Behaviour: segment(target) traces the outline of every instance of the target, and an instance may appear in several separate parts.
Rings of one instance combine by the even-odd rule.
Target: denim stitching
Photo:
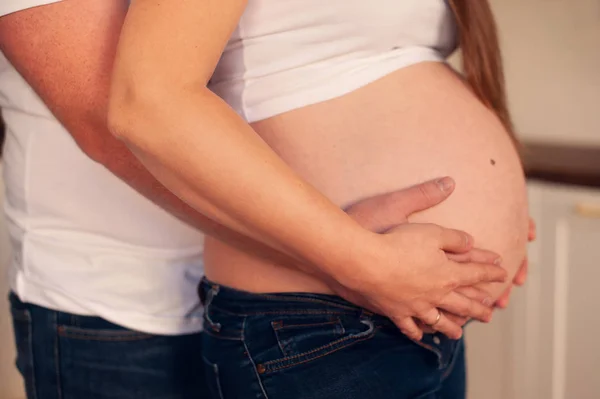
[[[54,331],[58,332],[54,337],[54,345],[55,369],[56,377],[57,391],[58,399],[62,399],[63,395],[62,396],[62,391],[60,374],[59,351],[59,338],[58,333],[59,331],[57,327],[58,321],[58,313],[54,311]]]
[[[335,320],[331,320],[326,322],[306,324],[286,324],[281,320],[271,322],[271,325],[277,337],[277,342],[282,354],[285,356],[288,356],[288,350],[285,349],[284,345],[279,338],[278,331],[285,330],[286,328],[295,329],[314,327],[332,326],[334,332],[339,331],[345,331],[340,318],[338,316]],[[335,327],[336,325],[340,327],[338,331]]]
[[[450,363],[445,371],[442,375],[442,381],[446,379],[451,373],[454,369],[455,364],[457,359],[457,354],[460,349],[460,346],[464,344],[463,343],[462,340],[456,347],[453,354],[452,355],[452,359]]]
[[[309,310],[305,311],[275,311],[267,312],[247,313],[243,315],[250,316],[273,315],[299,315],[303,314],[314,315],[326,315],[324,314],[333,315],[352,315],[352,313],[335,312],[329,311],[312,311]]]
[[[29,346],[28,350],[31,362],[31,387],[30,391],[34,394],[32,399],[36,399],[38,398],[36,378],[36,374],[35,359],[33,345],[33,336],[32,331],[33,327],[32,325],[33,323],[31,319],[31,315],[29,309],[25,309],[26,314],[29,319],[27,326],[28,330],[27,332],[28,336],[28,346]]]
[[[301,360],[297,362],[278,366],[276,367],[270,367],[267,372],[274,372],[309,362],[322,358],[338,351],[349,347],[357,343],[368,340],[372,337],[364,337],[366,338],[359,339],[350,343],[350,344],[336,348],[332,350],[317,356]]]
[[[277,330],[288,328],[298,328],[315,327],[331,325],[341,323],[341,319],[337,318],[334,320],[320,323],[302,324],[285,324],[281,321],[278,322],[282,325],[276,325],[272,323],[277,323],[277,322],[273,322],[271,323],[274,329]]]
[[[440,370],[444,367],[443,364],[443,356],[441,351],[425,343],[410,339],[412,341],[423,348],[433,353],[437,356],[438,360],[438,369]]]
[[[269,367],[266,373],[274,372],[285,369],[316,360],[323,357],[327,356],[338,351],[349,347],[357,343],[361,342],[366,341],[373,338],[374,334],[373,335],[361,337],[352,341],[346,345],[341,345],[314,357],[310,357],[293,363],[283,364],[277,366]],[[286,358],[275,361],[271,361],[262,364],[264,365],[273,364],[278,362],[282,362],[286,361]],[[302,356],[303,355],[307,356],[315,352],[313,351],[287,358],[288,360],[298,356]],[[376,326],[373,332],[375,332],[380,328]],[[337,341],[337,343],[341,343],[343,341]],[[347,339],[343,340],[347,342]],[[326,348],[327,346],[321,348]]]
[[[224,398],[220,381],[219,372],[219,370],[217,364],[212,364],[213,368],[214,376],[216,380],[217,390],[219,397],[219,399],[224,399]]]
[[[340,304],[334,301],[330,301],[325,299],[322,299],[303,297],[286,294],[287,295],[278,295],[278,296],[267,294],[255,294],[269,300],[282,301],[288,301],[301,302],[321,304],[329,305],[337,308],[356,311],[360,308]]]
[[[217,339],[231,340],[234,341],[243,341],[243,339],[242,338],[230,337],[218,335],[211,331],[207,329],[206,328],[203,332]],[[237,329],[236,332],[238,331]]]
[[[211,304],[211,308],[213,308],[222,312],[230,315],[243,317],[244,316],[250,316],[273,315],[292,315],[296,314],[300,315],[305,314],[312,314],[310,315],[318,314],[341,315],[352,315],[357,313],[357,311],[352,312],[336,311],[330,311],[308,310],[295,310],[256,312],[248,312],[240,313],[232,312],[228,310],[222,308],[214,304]]]
[[[135,332],[127,331],[99,330],[85,330],[73,327],[58,326],[57,329],[59,335],[66,338],[100,341],[112,341],[116,342],[123,341],[132,341],[149,339],[154,337],[153,335]]]
[[[248,347],[245,340],[245,335],[244,335],[246,327],[246,319],[243,320],[242,329],[242,341],[244,346],[245,352],[246,353],[251,364],[256,377],[260,387],[265,399],[268,399],[268,395],[267,395],[254,361],[251,355]]]
[[[292,294],[281,294],[277,295],[269,294],[251,293],[251,295],[257,297],[265,299],[272,301],[286,301],[303,302],[312,303],[325,304],[340,308],[351,310],[358,310],[358,308],[354,306],[341,304],[336,302],[332,300],[323,299],[300,296]],[[220,288],[220,285],[212,283],[207,280],[204,280],[204,283],[211,286],[211,289]]]
[[[437,387],[433,388],[433,389],[422,394],[415,398],[416,399],[431,399],[431,395],[434,394],[439,393],[440,389],[442,388],[440,383],[439,385],[438,383]],[[435,394],[435,398],[439,398],[439,396]]]
[[[350,340],[355,339],[360,340],[365,337],[369,338],[374,336],[375,331],[379,329],[379,327],[375,327],[372,322],[368,321],[369,329],[366,331],[360,333],[347,336],[340,339],[306,352],[291,356],[288,356],[280,359],[264,362],[263,364],[265,367],[273,364],[290,361],[302,357],[309,356],[314,353],[319,352],[338,345]],[[335,350],[348,346],[346,345],[336,349]]]

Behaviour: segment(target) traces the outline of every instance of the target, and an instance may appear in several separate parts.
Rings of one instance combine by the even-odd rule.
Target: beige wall
[[[510,103],[518,130],[522,137],[529,140],[600,145],[600,0],[491,0],[499,23],[506,67]]]
[[[8,288],[6,274],[8,261],[10,257],[3,212],[0,212],[0,399],[15,399],[24,397],[21,379],[14,365],[15,355],[13,341],[12,328],[9,315],[7,298]],[[3,201],[3,184],[1,174],[2,170],[2,166],[0,163],[0,206]]]
[[[490,0],[497,19],[504,60],[510,108],[520,137],[527,141],[600,146],[600,0]],[[450,60],[454,66],[458,66],[458,54]]]

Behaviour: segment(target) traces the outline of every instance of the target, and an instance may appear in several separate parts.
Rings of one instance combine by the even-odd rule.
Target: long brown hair
[[[508,109],[504,72],[496,22],[488,0],[448,0],[452,9],[458,26],[459,42],[462,53],[463,71],[467,82],[477,97],[489,108],[495,112],[511,136],[516,142],[513,124]]]

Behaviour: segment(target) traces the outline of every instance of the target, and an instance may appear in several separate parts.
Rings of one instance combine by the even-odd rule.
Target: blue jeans
[[[439,335],[428,335],[418,344],[410,340],[397,329],[389,319],[369,312],[334,296],[310,294],[252,294],[217,285],[204,280],[201,285],[201,296],[206,309],[203,359],[206,364],[207,383],[214,399],[465,399],[465,365],[463,340],[454,341]]]
[[[11,294],[10,300],[17,350],[17,366],[24,378],[28,399],[197,399],[208,398],[202,359],[202,333],[180,336],[157,336],[130,330],[96,317],[81,316],[60,312],[21,302],[16,296]]]

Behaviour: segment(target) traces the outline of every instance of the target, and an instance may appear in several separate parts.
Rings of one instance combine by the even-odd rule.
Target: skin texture
[[[439,63],[422,63],[399,70],[350,94],[328,101],[311,105],[252,124],[256,131],[294,170],[340,206],[375,194],[410,185],[440,173],[453,176],[457,182],[457,189],[451,198],[438,207],[411,215],[410,222],[428,223],[455,228],[473,234],[476,243],[502,255],[503,266],[511,277],[515,275],[526,254],[527,230],[527,201],[523,171],[509,136],[496,116],[481,104],[450,69]],[[331,289],[320,281],[300,273],[289,272],[209,239],[206,244],[206,272],[211,279],[225,285],[253,292],[296,291],[331,293]],[[500,297],[508,284],[496,284],[485,287],[494,299]],[[380,266],[373,262],[372,269]]]
[[[512,277],[525,256],[527,236],[527,202],[523,170],[509,136],[493,113],[483,106],[455,73],[441,63],[421,63],[396,71],[353,92],[335,99],[297,109],[253,124],[257,132],[291,167],[340,207],[371,195],[411,185],[441,173],[453,176],[457,182],[457,190],[451,198],[439,207],[410,216],[410,222],[431,223],[466,231],[473,235],[478,245],[496,252],[503,257],[503,265]],[[219,277],[219,281],[253,291],[268,291],[280,286],[285,291],[302,290],[322,292],[327,288],[305,281],[301,285],[295,283],[297,275],[278,275],[272,285],[268,278],[243,282],[247,278],[237,265],[248,264],[262,276],[270,276],[270,268],[226,248],[207,242],[206,250],[215,265],[224,265],[227,270],[212,270],[211,263],[207,263],[207,274]],[[494,298],[499,297],[505,287],[500,284],[489,287]],[[225,273],[240,279],[226,279]]]
[[[356,303],[361,303],[391,318],[402,331],[414,339],[420,339],[422,333],[412,318],[418,318],[431,325],[437,318],[439,308],[466,316],[480,317],[476,301],[470,301],[456,291],[459,287],[488,282],[504,282],[508,278],[505,271],[493,265],[473,262],[459,264],[447,258],[446,252],[465,253],[473,248],[473,238],[463,232],[430,224],[404,224],[384,234],[374,234],[362,228],[290,167],[225,103],[205,87],[227,42],[246,6],[244,1],[214,1],[199,0],[163,3],[152,0],[137,0],[132,3],[123,28],[116,59],[109,108],[109,125],[113,133],[124,140],[154,175],[171,190],[204,214],[235,231],[250,234],[257,233],[256,238],[314,267],[305,273],[326,281],[335,281],[334,291]],[[461,327],[445,318],[435,328],[453,338],[462,336]]]
[[[91,0],[84,2],[67,0],[58,3],[26,10],[0,18],[0,49],[34,89],[72,136],[85,153],[142,194],[183,220],[234,246],[267,259],[277,259],[291,267],[308,268],[282,253],[222,226],[189,206],[169,191],[148,172],[123,143],[110,134],[106,122],[110,71],[116,49],[117,40],[126,11],[124,1]],[[367,230],[378,231],[405,222],[411,213],[433,206],[445,199],[453,190],[442,191],[436,182],[429,183],[361,202],[347,209],[348,214]],[[455,259],[462,262],[494,262],[496,255],[488,252],[472,250]],[[487,294],[473,289],[459,288],[478,304],[487,299]],[[490,310],[475,306],[481,318],[488,319]],[[461,318],[455,315],[457,323],[462,325]],[[355,296],[360,300],[360,296],[349,292],[348,296]]]

